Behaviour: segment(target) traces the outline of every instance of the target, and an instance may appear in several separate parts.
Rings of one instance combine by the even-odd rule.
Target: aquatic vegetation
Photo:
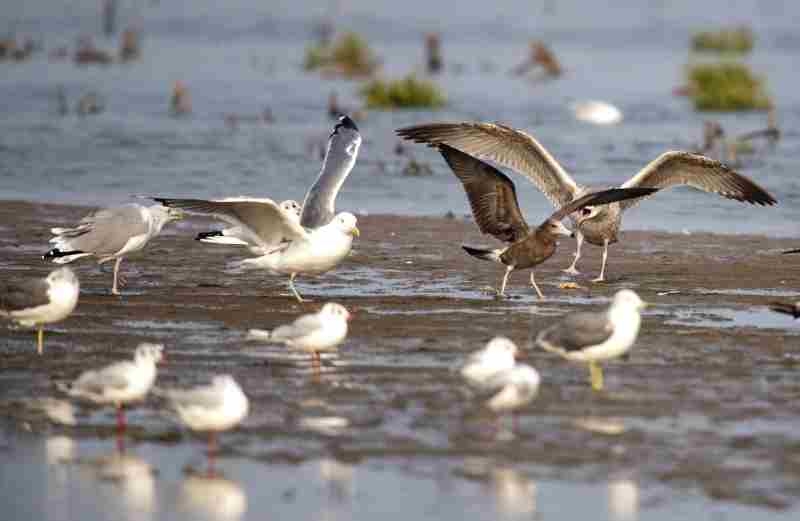
[[[754,44],[754,36],[751,30],[747,27],[741,26],[741,27],[721,29],[714,31],[703,31],[696,33],[692,36],[691,45],[693,50],[703,52],[735,53],[740,54],[745,54],[751,52]]]
[[[379,62],[365,40],[355,33],[349,32],[344,34],[330,45],[319,44],[307,48],[303,67],[307,70],[320,70],[325,73],[331,73],[349,77],[363,77],[372,75],[378,67]]]
[[[437,85],[431,81],[418,79],[415,75],[411,74],[401,79],[391,80],[376,79],[366,84],[360,92],[369,108],[387,109],[420,108],[440,108],[446,103],[446,98]]]
[[[766,110],[773,104],[766,92],[763,79],[753,74],[747,65],[731,62],[721,62],[690,65],[688,73],[689,92],[697,110],[710,111]]]

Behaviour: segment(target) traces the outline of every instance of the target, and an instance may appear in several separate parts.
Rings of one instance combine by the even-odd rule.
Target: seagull
[[[325,158],[318,178],[306,194],[299,223],[271,199],[214,200],[154,198],[167,206],[202,214],[210,214],[239,228],[247,238],[243,241],[259,247],[258,256],[233,263],[229,266],[235,270],[256,268],[289,275],[289,288],[299,303],[304,301],[293,285],[297,274],[318,275],[331,270],[345,258],[351,250],[353,238],[360,236],[355,215],[347,212],[335,214],[334,205],[337,194],[355,164],[362,139],[354,122],[347,116],[341,116],[329,137]]]
[[[595,390],[603,390],[603,372],[598,362],[618,357],[626,353],[633,345],[638,335],[641,319],[640,312],[647,306],[633,290],[623,289],[615,294],[608,309],[602,312],[578,312],[569,314],[561,320],[543,330],[537,335],[535,343],[547,351],[556,353],[570,361],[589,362],[591,387]]]
[[[251,234],[245,229],[239,226],[235,226],[221,230],[215,230],[207,232],[201,232],[196,236],[196,240],[206,243],[247,246],[254,255],[263,255],[280,245],[280,243],[270,245],[266,248],[262,246],[257,242],[251,239]],[[301,212],[301,208],[300,204],[293,200],[285,200],[279,204],[280,209],[286,212],[288,218],[295,221],[299,224]],[[261,202],[270,201],[269,199],[254,199],[243,197],[221,199],[221,202],[252,201],[257,201]]]
[[[633,197],[648,195],[657,190],[653,188],[614,189],[585,195],[565,204],[535,229],[531,231],[520,210],[513,181],[493,167],[474,157],[447,145],[439,145],[440,152],[462,184],[467,194],[473,214],[480,230],[508,244],[505,248],[493,249],[462,245],[465,251],[476,258],[501,263],[507,267],[497,296],[504,297],[506,284],[511,272],[515,270],[533,268],[551,257],[556,250],[558,235],[572,236],[572,232],[564,226],[561,220],[581,208],[605,204]],[[533,269],[529,280],[541,300],[545,298],[535,281]]]
[[[84,372],[70,384],[63,384],[59,385],[62,391],[72,397],[103,405],[114,404],[117,408],[117,427],[119,432],[124,431],[126,426],[124,408],[127,403],[142,401],[153,385],[157,374],[156,364],[163,359],[163,345],[157,344],[141,343],[135,351],[133,360],[117,362],[97,370],[89,370]]]
[[[102,209],[86,216],[73,228],[52,228],[50,232],[55,235],[49,242],[55,246],[42,257],[58,264],[70,263],[80,258],[94,255],[100,264],[116,259],[113,271],[113,281],[111,294],[120,295],[118,288],[118,271],[123,258],[142,249],[149,241],[160,233],[164,225],[184,217],[184,211],[167,208],[161,205],[145,206],[133,203],[115,207]]]
[[[458,372],[471,387],[480,387],[493,376],[499,372],[513,368],[517,358],[521,353],[515,344],[507,338],[499,336],[489,341],[484,348],[471,354],[463,365],[458,368]]]
[[[596,190],[576,183],[572,178],[537,140],[523,131],[500,124],[464,122],[460,123],[434,123],[397,129],[396,133],[403,138],[437,147],[444,144],[512,169],[529,178],[557,208]],[[713,192],[730,199],[764,206],[776,204],[776,200],[757,184],[717,161],[701,155],[683,151],[667,151],[646,166],[636,175],[621,185],[621,188],[644,187],[666,188],[677,185],[688,185],[707,192]],[[577,248],[573,263],[565,271],[571,274],[578,274],[577,267],[583,241],[604,247],[600,274],[594,281],[599,282],[604,280],[609,245],[618,241],[623,211],[636,205],[639,201],[635,199],[621,203],[582,209],[580,217],[573,219],[577,226]]]
[[[775,301],[770,304],[770,309],[776,312],[791,315],[796,319],[800,318],[800,301],[793,303],[781,302]]]
[[[73,271],[68,266],[51,271],[45,278],[25,278],[0,282],[0,316],[5,317],[25,327],[37,327],[37,351],[39,355],[43,355],[44,324],[61,321],[71,314],[77,303],[79,292],[79,282]]]
[[[217,375],[212,378],[210,385],[200,386],[188,389],[168,389],[164,390],[156,389],[154,393],[167,399],[180,420],[192,431],[208,432],[208,452],[211,463],[217,450],[216,433],[234,428],[247,416],[249,409],[249,402],[241,387],[231,375]]]
[[[316,313],[303,315],[290,324],[284,325],[270,331],[251,329],[248,334],[248,339],[278,343],[283,343],[291,348],[303,350],[311,353],[314,366],[318,371],[320,363],[320,352],[334,350],[345,340],[348,330],[347,322],[351,319],[351,315],[343,305],[336,303],[327,303]]]

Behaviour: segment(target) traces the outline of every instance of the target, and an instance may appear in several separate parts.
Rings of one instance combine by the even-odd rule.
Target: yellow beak
[[[355,237],[360,237],[360,232],[358,228],[356,227],[354,227],[351,232],[351,234]]]

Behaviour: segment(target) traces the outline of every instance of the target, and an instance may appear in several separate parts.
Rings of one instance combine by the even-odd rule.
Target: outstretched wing
[[[527,133],[501,124],[466,122],[461,123],[434,123],[397,129],[396,133],[403,138],[435,147],[445,144],[481,159],[486,159],[513,170],[527,177],[551,202],[554,206],[559,207],[570,202],[578,190],[578,185],[540,143]]]
[[[493,236],[502,241],[513,243],[528,235],[529,228],[520,210],[513,182],[507,176],[488,164],[447,145],[440,145],[439,150],[453,172],[460,180],[468,197],[473,215],[481,232]]]
[[[595,206],[620,201],[648,196],[660,189],[649,187],[647,188],[619,188],[606,190],[585,195],[560,208],[548,218],[550,220],[559,221],[583,207],[590,206]]]
[[[669,151],[662,154],[646,166],[637,174],[623,184],[621,188],[636,187],[653,187],[664,188],[677,185],[687,185],[708,192],[716,193],[730,199],[765,206],[778,203],[771,195],[751,180],[718,161],[699,154],[682,151]],[[640,201],[630,201],[622,204],[623,210],[634,206]]]
[[[304,227],[312,229],[328,224],[335,215],[335,200],[342,185],[355,164],[362,139],[354,122],[347,116],[341,116],[335,126],[328,140],[327,149],[320,174],[307,193],[303,202],[300,222]]]
[[[278,205],[274,201],[267,199],[246,199],[238,198],[230,200],[216,200],[153,198],[165,206],[184,209],[188,212],[211,215],[237,226],[241,227],[252,243],[267,249],[285,241],[301,240],[308,237],[307,232]]]

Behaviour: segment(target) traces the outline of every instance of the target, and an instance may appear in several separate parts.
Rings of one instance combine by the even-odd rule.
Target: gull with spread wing
[[[289,275],[289,288],[299,303],[304,301],[293,285],[297,274],[318,275],[333,269],[350,253],[353,238],[359,236],[355,215],[347,212],[335,214],[334,203],[339,190],[354,166],[362,139],[354,122],[348,116],[341,116],[329,137],[326,155],[319,176],[306,195],[299,222],[271,199],[200,200],[196,199],[154,198],[166,206],[201,214],[212,215],[239,228],[243,239],[259,257],[241,260],[230,265],[235,269],[262,269],[277,273]]]
[[[439,149],[453,172],[460,180],[468,197],[476,223],[481,231],[508,244],[505,248],[483,248],[461,245],[465,251],[476,258],[500,263],[507,266],[498,295],[503,297],[508,278],[513,270],[531,269],[530,282],[541,300],[544,296],[535,281],[533,268],[550,258],[555,252],[559,235],[572,236],[572,232],[560,222],[569,215],[585,207],[594,207],[622,200],[650,195],[658,188],[640,188],[614,189],[588,194],[566,203],[532,231],[524,218],[519,207],[513,181],[493,167],[474,157],[447,145],[440,145]]]
[[[597,189],[578,184],[572,178],[537,140],[523,131],[501,124],[473,122],[456,123],[433,123],[397,129],[396,133],[404,138],[433,147],[448,145],[466,153],[511,169],[527,177],[557,207],[561,207]],[[678,185],[686,185],[708,192],[716,193],[726,198],[758,205],[774,205],[776,201],[770,194],[749,179],[737,173],[720,162],[698,154],[680,151],[667,151],[646,166],[636,175],[621,185],[621,188],[646,187],[665,188]],[[622,215],[624,211],[638,204],[638,198],[623,202],[600,206],[585,205],[579,216],[572,218],[576,225],[577,248],[573,263],[565,271],[572,274],[578,274],[576,266],[580,257],[583,241],[603,247],[603,257],[600,275],[594,281],[604,280],[609,245],[618,241]]]

